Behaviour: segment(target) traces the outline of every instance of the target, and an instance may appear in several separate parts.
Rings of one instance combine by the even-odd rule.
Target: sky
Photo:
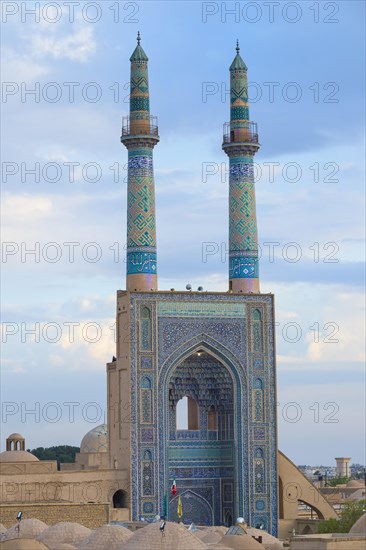
[[[365,67],[364,1],[330,2],[155,2],[2,2],[2,261],[1,447],[12,431],[24,434],[27,448],[64,444],[78,445],[86,432],[106,420],[106,386],[105,363],[115,354],[114,325],[116,290],[125,288],[126,188],[127,151],[120,144],[121,117],[128,114],[129,59],[139,30],[149,61],[151,114],[158,116],[160,141],[154,151],[159,275],[159,288],[182,290],[189,283],[209,291],[227,291],[228,185],[227,158],[222,149],[222,125],[229,120],[229,67],[234,57],[237,38],[248,70],[251,119],[258,123],[261,148],[256,157],[256,193],[259,240],[261,291],[275,293],[276,316],[279,448],[297,464],[335,465],[335,456],[349,456],[354,463],[365,463],[364,274],[364,121]]]

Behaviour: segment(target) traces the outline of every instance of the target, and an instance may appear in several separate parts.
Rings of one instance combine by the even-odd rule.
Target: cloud
[[[111,356],[115,354],[115,322],[113,318],[108,319],[98,320],[85,319],[77,321],[77,326],[72,328],[72,334],[69,330],[63,332],[62,338],[58,344],[61,348],[65,363],[69,365],[71,370],[105,370],[105,366],[106,362],[111,360]]]
[[[13,50],[5,48],[2,53],[1,59],[2,61],[2,73],[3,85],[6,89],[6,84],[10,82],[17,82],[15,83],[23,82],[30,83],[35,81],[40,77],[49,73],[49,67],[46,65],[34,60],[28,53],[19,54]]]
[[[70,34],[63,36],[45,36],[39,33],[32,37],[31,44],[33,54],[39,56],[45,56],[49,55],[56,59],[68,59],[74,61],[86,62],[96,51],[96,43],[93,34],[93,27],[83,27]]]
[[[6,193],[3,206],[4,210],[4,219],[5,225],[11,223],[11,220],[20,220],[27,223],[36,221],[42,218],[51,216],[53,207],[52,201],[47,196],[37,196],[35,197],[25,193],[17,195]]]

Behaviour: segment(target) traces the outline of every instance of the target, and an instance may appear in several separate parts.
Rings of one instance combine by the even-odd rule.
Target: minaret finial
[[[236,51],[238,55],[240,51],[239,43],[239,41],[237,38],[236,45]]]
[[[138,30],[137,36],[137,40],[138,46],[140,46],[141,36],[140,38],[140,33]]]

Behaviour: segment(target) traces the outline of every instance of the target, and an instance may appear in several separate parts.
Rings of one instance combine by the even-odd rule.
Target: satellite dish
[[[202,290],[203,292],[203,287],[201,286],[199,286],[197,290],[201,292]]]
[[[192,291],[192,287],[191,284],[187,284],[186,286],[186,290],[190,291],[191,289]]]

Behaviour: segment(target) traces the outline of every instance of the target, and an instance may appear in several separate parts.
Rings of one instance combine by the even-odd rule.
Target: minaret
[[[224,125],[223,148],[229,159],[229,289],[236,293],[259,293],[258,256],[258,244],[256,214],[253,159],[260,146],[258,142],[257,124],[249,120],[247,68],[240,54],[240,49],[237,41],[236,55],[230,67],[230,122]]]
[[[144,291],[157,290],[157,262],[155,208],[155,187],[153,169],[153,148],[159,142],[157,118],[150,116],[148,79],[148,58],[140,44],[140,33],[138,33],[137,46],[130,58],[131,64],[130,97],[130,117],[123,117],[121,142],[128,148],[128,195],[127,218],[127,267],[126,288],[130,291]]]

